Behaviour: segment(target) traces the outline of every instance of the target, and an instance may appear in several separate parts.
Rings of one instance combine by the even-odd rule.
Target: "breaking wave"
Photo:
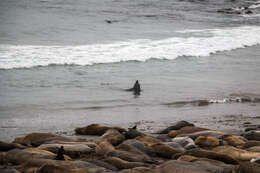
[[[217,29],[195,30],[186,30],[177,32],[178,36],[160,40],[140,39],[104,44],[98,44],[74,46],[56,46],[22,45],[0,45],[0,69],[27,68],[38,66],[59,65],[90,65],[102,63],[111,63],[129,61],[145,61],[151,59],[166,59],[171,60],[183,56],[192,56],[197,57],[208,56],[219,51],[227,51],[248,46],[252,46],[260,43],[260,27],[256,26],[246,26],[242,27]]]

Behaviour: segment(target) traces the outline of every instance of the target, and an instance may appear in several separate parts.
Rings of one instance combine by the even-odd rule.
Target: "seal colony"
[[[239,135],[228,134],[228,133],[195,126],[194,124],[184,121],[180,121],[154,134],[147,134],[140,132],[136,126],[132,127],[127,130],[120,127],[101,124],[93,124],[75,129],[75,134],[86,138],[67,137],[49,133],[31,133],[24,136],[16,137],[12,143],[0,142],[0,173],[7,173],[99,173],[103,172],[108,173],[190,173],[260,173],[260,130],[256,129],[244,132]]]

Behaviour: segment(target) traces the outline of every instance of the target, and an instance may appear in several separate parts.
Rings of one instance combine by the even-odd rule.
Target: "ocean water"
[[[35,131],[44,132],[55,132],[72,134],[74,128],[92,123],[105,123],[119,125],[126,127],[136,124],[146,130],[155,130],[178,120],[187,120],[206,127],[219,128],[226,128],[215,124],[217,120],[227,116],[234,115],[238,117],[244,117],[239,123],[255,118],[253,123],[259,123],[260,104],[254,101],[243,103],[228,100],[234,100],[241,97],[260,98],[260,1],[196,0],[97,0],[0,0],[0,140],[12,140],[15,136]],[[248,7],[254,14],[231,14],[217,13],[218,9],[229,8],[239,10],[241,6]],[[135,80],[139,80],[143,91],[139,97],[123,90],[133,86]],[[214,103],[204,106],[200,106],[201,100],[206,100]]]

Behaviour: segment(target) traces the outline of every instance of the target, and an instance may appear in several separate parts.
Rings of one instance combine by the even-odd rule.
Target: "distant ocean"
[[[0,0],[0,140],[10,140],[15,136],[34,131],[67,133],[71,135],[74,128],[92,123],[100,123],[119,124],[127,127],[133,124],[150,124],[155,128],[159,128],[168,123],[183,119],[218,128],[213,120],[220,119],[228,115],[241,115],[249,117],[255,117],[260,115],[260,104],[253,102],[247,103],[227,102],[226,100],[244,97],[260,98],[260,1],[254,0],[245,1],[209,0],[98,0]],[[143,91],[138,98],[123,90],[132,87],[135,81],[139,79]],[[219,13],[220,8],[235,12],[240,10],[241,14]],[[213,103],[206,106],[199,106],[201,99]],[[248,7],[252,14],[246,14],[243,7]]]

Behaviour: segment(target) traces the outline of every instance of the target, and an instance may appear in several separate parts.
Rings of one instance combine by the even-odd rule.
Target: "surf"
[[[25,68],[29,68],[37,66],[62,65],[90,65],[104,63],[112,63],[130,61],[139,61],[144,62],[150,59],[162,59],[173,60],[179,57],[187,56],[196,57],[204,57],[222,51],[228,51],[239,48],[243,48],[260,44],[260,27],[256,26],[242,26],[244,27],[223,28],[213,29],[177,31],[174,37],[159,40],[143,39],[139,39],[103,44],[79,45],[74,46],[66,45],[68,46],[45,45],[44,46],[38,45],[0,45],[0,69]]]

